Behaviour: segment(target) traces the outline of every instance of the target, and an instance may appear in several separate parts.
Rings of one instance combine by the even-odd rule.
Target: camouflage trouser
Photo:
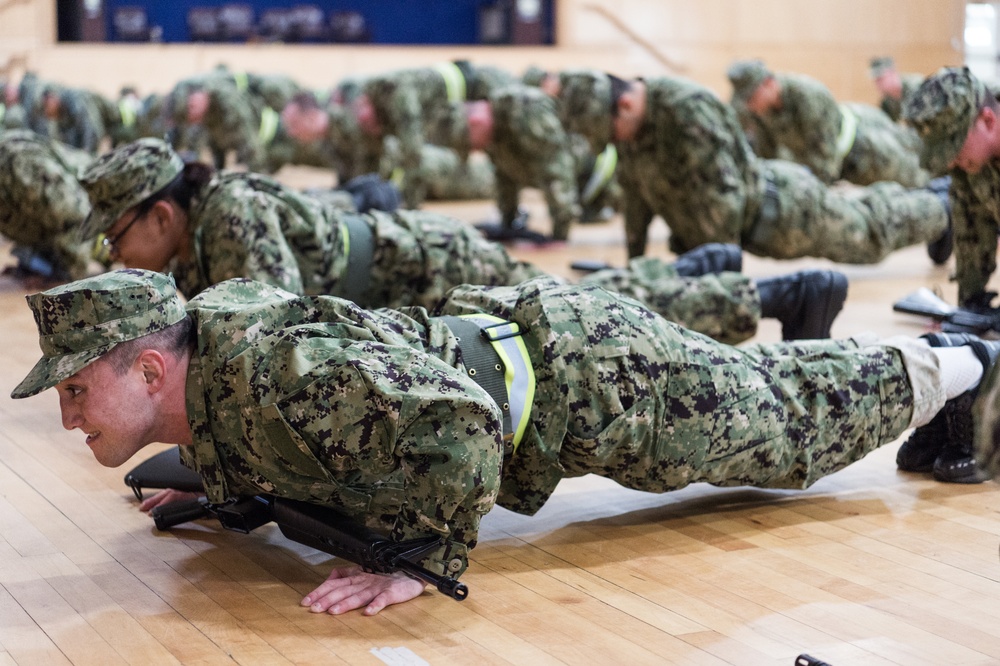
[[[690,278],[678,276],[674,266],[655,258],[639,257],[631,260],[626,269],[609,269],[588,275],[581,280],[581,284],[597,285],[636,299],[668,320],[728,344],[736,344],[752,337],[756,332],[761,313],[760,300],[755,284],[751,279],[740,273],[726,273]]]
[[[432,308],[449,289],[461,284],[472,284],[488,286],[513,285],[544,274],[540,269],[512,258],[501,245],[486,240],[477,229],[466,223],[448,216],[424,211],[401,210],[391,214],[375,211],[370,213],[375,222],[375,247],[371,270],[370,287],[364,299],[364,306],[369,308],[386,307],[393,308],[414,305]]]
[[[444,215],[423,211],[401,211],[391,214],[373,212],[376,239],[369,290],[364,299],[365,307],[400,307],[416,305],[432,308],[449,289],[461,284],[507,287],[546,273],[539,268],[512,258],[502,245],[485,240],[477,230],[466,223]],[[609,269],[585,277],[581,283],[599,286],[634,298],[669,320],[733,345],[755,335],[760,316],[759,295],[753,282],[738,272],[692,278],[679,277],[672,265],[655,258],[638,258],[623,269]]]
[[[627,353],[582,356],[568,369],[566,400],[574,409],[558,459],[568,476],[598,473],[631,488],[661,493],[701,481],[721,486],[747,485],[771,488],[804,488],[899,437],[907,428],[927,422],[944,404],[938,364],[928,345],[912,339],[875,341],[874,337],[837,341],[806,341],[738,348],[722,345],[691,332],[648,319],[631,326],[616,326],[606,332],[607,338],[625,341]]]
[[[421,151],[421,170],[427,186],[427,198],[434,200],[456,200],[489,199],[494,198],[496,185],[493,165],[489,160],[480,155],[471,156],[468,160],[462,160],[454,150],[425,143]]]
[[[1000,364],[994,364],[993,368],[985,376],[979,390],[979,396],[974,408],[975,426],[975,455],[980,464],[995,475],[1000,473]]]
[[[743,234],[742,244],[744,249],[754,254],[776,258],[821,257],[840,263],[861,264],[878,263],[894,250],[938,239],[947,228],[948,214],[938,196],[926,190],[909,190],[896,183],[881,183],[861,188],[834,188],[824,185],[804,167],[790,162],[773,160],[765,162],[768,175],[777,192],[777,207],[773,215],[762,214]]]

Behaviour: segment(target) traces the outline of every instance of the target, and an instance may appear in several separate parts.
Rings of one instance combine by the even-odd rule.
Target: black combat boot
[[[991,475],[976,464],[974,453],[972,406],[978,393],[978,386],[947,402],[942,410],[947,426],[947,439],[933,466],[933,475],[936,480],[944,482],[970,484],[977,484],[990,479]],[[940,344],[936,346],[969,346],[983,366],[985,376],[1000,354],[1000,341],[987,341],[971,336],[964,342],[960,342],[962,335],[954,336],[955,344],[950,345]]]
[[[724,272],[742,272],[742,250],[737,244],[709,243],[697,247],[680,255],[674,264],[678,274],[683,277],[693,277]]]
[[[923,473],[933,473],[935,463],[948,441],[948,425],[945,411],[943,408],[931,421],[924,425],[916,428],[898,450],[896,460],[898,469],[908,472]],[[931,333],[921,336],[932,347],[949,347],[960,346],[976,338],[972,334],[958,333]]]
[[[756,284],[760,295],[762,317],[776,318],[782,323],[782,335],[784,340],[829,338],[831,325],[842,307],[846,298],[848,285],[846,276],[836,271],[818,270],[807,270],[783,276],[758,279]]]
[[[948,215],[948,226],[945,232],[937,240],[929,242],[927,246],[928,255],[936,265],[943,265],[950,257],[953,250],[953,231],[951,219],[951,206],[949,193],[951,180],[951,176],[942,176],[931,180],[925,188],[940,198]]]

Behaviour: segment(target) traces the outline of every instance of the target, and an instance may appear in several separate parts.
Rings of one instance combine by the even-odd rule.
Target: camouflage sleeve
[[[653,210],[643,197],[633,175],[627,165],[620,163],[617,174],[623,193],[624,206],[623,213],[626,234],[627,250],[629,258],[645,255],[648,233],[648,227],[654,216]]]
[[[222,192],[210,197],[198,214],[201,237],[200,258],[210,285],[232,278],[243,277],[253,279],[298,294],[304,293],[304,283],[296,258],[283,233],[282,219],[296,213],[286,206],[263,192]]]
[[[663,179],[676,190],[687,194],[679,198],[692,200],[690,194],[695,192],[697,205],[674,211],[656,210],[672,229],[708,225],[712,230],[690,235],[696,243],[700,237],[709,237],[716,242],[739,242],[743,225],[746,203],[746,189],[743,179],[744,166],[739,160],[749,147],[732,110],[707,89],[699,89],[690,93],[673,105],[659,105],[654,114],[659,117],[654,121],[656,158]]]
[[[796,130],[801,138],[802,150],[795,155],[796,160],[810,168],[817,177],[824,182],[831,183],[839,178],[843,160],[837,156],[837,143],[841,122],[840,106],[827,89],[819,84],[799,83],[788,88],[788,95],[783,97],[783,101],[794,119]]]
[[[247,95],[232,87],[226,86],[217,86],[211,89],[212,105],[218,105],[219,113],[212,116],[220,125],[211,129],[213,140],[223,151],[236,150],[238,161],[252,171],[260,171],[266,167],[266,156],[258,136],[259,124]]]
[[[391,523],[390,538],[399,540],[436,535],[442,539],[440,547],[424,557],[421,563],[432,571],[459,574],[467,568],[467,552],[475,546],[481,517],[494,506],[499,486],[502,458],[501,428],[498,408],[472,380],[443,361],[412,348],[367,341],[350,343],[330,338],[310,338],[307,344],[299,341],[282,367],[294,368],[293,374],[314,380],[279,405],[285,419],[304,439],[335,478],[342,479],[348,487],[371,497],[365,519]],[[395,495],[391,502],[379,502],[393,484]],[[300,379],[281,376],[280,383],[295,385]]]
[[[954,250],[956,261],[956,278],[959,289],[959,303],[963,303],[985,291],[989,280],[996,268],[997,235],[1000,227],[1000,172],[991,167],[987,167],[979,174],[973,176],[957,170],[952,171],[951,199],[952,207],[952,222],[954,226]]]
[[[539,156],[536,162],[540,167],[540,185],[544,194],[553,226],[553,235],[558,239],[565,239],[571,223],[579,217],[581,212],[577,190],[576,169],[568,138],[556,116],[552,114],[550,123],[546,123],[546,131],[545,154]]]

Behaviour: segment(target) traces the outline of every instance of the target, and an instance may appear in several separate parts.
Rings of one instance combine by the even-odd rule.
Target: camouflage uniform
[[[566,241],[573,221],[579,218],[581,213],[577,192],[577,170],[568,135],[564,131],[552,99],[540,89],[519,85],[496,89],[487,100],[492,110],[493,124],[492,140],[485,150],[496,170],[497,204],[503,221],[509,224],[518,216],[520,192],[523,188],[534,187],[543,191],[552,224],[552,238]],[[469,132],[463,104],[452,106],[450,145],[462,154],[469,153]]]
[[[1000,160],[994,158],[974,175],[959,169],[951,169],[951,215],[954,232],[954,251],[960,304],[985,305],[985,291],[990,278],[996,268],[997,236],[1000,229]],[[920,158],[925,167],[935,175],[945,173],[961,149],[971,127],[990,93],[985,85],[974,76],[968,68],[944,68],[928,78],[907,101],[903,111],[904,119],[916,128],[924,139],[924,150]]]
[[[721,485],[803,489],[898,437],[906,428],[926,422],[945,404],[936,360],[929,347],[914,340],[821,342],[762,346],[740,351],[664,321],[634,301],[595,287],[564,286],[542,277],[515,287],[459,287],[436,310],[368,311],[332,297],[299,297],[256,283],[234,280],[209,289],[187,304],[198,338],[187,369],[186,404],[194,445],[181,448],[186,461],[201,475],[210,502],[261,492],[334,507],[399,539],[436,534],[442,543],[421,562],[433,571],[463,572],[477,540],[480,518],[496,504],[530,516],[544,504],[562,478],[595,473],[640,491],[665,492],[699,482]],[[164,275],[123,271],[29,298],[44,339],[65,341],[66,347],[45,346],[45,357],[11,395],[24,398],[55,384],[94,359],[73,355],[78,347],[104,354],[109,337],[157,329],[148,320],[174,320],[177,301],[160,298],[170,290]],[[524,357],[534,371],[534,398],[519,440],[505,437],[504,410],[469,373],[460,341],[439,315],[485,314],[519,324]],[[118,328],[90,330],[94,301],[120,321]],[[109,291],[124,291],[129,308],[155,312],[127,317],[110,303]]]
[[[424,141],[439,145],[445,144],[434,131],[450,113],[450,104],[476,98],[469,94],[480,95],[488,92],[491,86],[503,80],[501,70],[482,68],[482,76],[468,78],[469,68],[464,72],[456,63],[442,63],[438,66],[398,70],[369,77],[361,83],[361,90],[371,103],[383,132],[383,137],[394,136],[399,142],[402,179],[399,183],[407,208],[418,208],[426,196],[427,180],[421,161]]]
[[[772,74],[758,61],[736,63],[730,70],[729,77],[734,86],[734,96],[745,100],[755,91],[761,80],[760,75],[746,70],[763,70],[765,77],[773,76],[781,85],[780,108],[770,110],[763,116],[755,116],[755,125],[759,126],[772,144],[787,151],[779,155],[805,165],[821,180],[828,184],[841,179],[863,186],[882,181],[894,181],[909,187],[924,186],[929,175],[919,167],[920,140],[913,131],[894,122],[877,108],[857,103],[839,104],[823,84],[807,76],[790,74]],[[750,113],[744,104],[735,108]],[[849,128],[852,124],[856,126],[852,136]]]
[[[452,201],[458,200],[493,199],[496,195],[496,176],[493,164],[488,158],[478,159],[474,155],[464,159],[453,149],[425,143],[421,152],[421,163],[426,175],[428,199]]]
[[[97,154],[106,132],[103,119],[102,105],[98,95],[86,90],[66,87],[49,83],[35,104],[44,105],[45,94],[57,96],[60,103],[58,117],[51,119],[46,117],[43,108],[39,107],[37,114],[38,123],[35,130],[40,134],[69,145],[86,151],[92,154]]]
[[[919,74],[898,74],[901,87],[900,95],[898,99],[884,94],[878,107],[895,122],[901,121],[903,103],[916,91],[924,80],[924,76]],[[893,58],[889,57],[876,57],[871,60],[870,69],[870,75],[873,80],[896,68]]]
[[[365,307],[433,306],[450,288],[460,284],[511,285],[544,274],[540,269],[512,258],[500,244],[488,242],[472,226],[442,215],[420,211],[374,212],[364,215],[345,213],[283,186],[263,175],[222,171],[192,201],[187,220],[193,235],[193,252],[190,261],[177,260],[170,266],[181,292],[190,298],[213,284],[235,277],[248,277],[299,294],[346,295]],[[729,342],[740,342],[754,335],[761,314],[759,295],[753,282],[738,272],[692,278],[679,277],[674,267],[655,258],[631,263],[628,268],[602,271],[585,277],[588,284],[602,284],[646,301],[665,317]],[[161,142],[149,138],[109,153],[94,163],[81,177],[95,209],[82,234],[88,238],[106,230],[126,211],[168,184],[183,168],[180,159]],[[349,273],[350,249],[359,247],[357,228],[349,232],[349,224],[368,230],[372,237],[371,263]]]
[[[173,141],[175,148],[199,153],[204,141],[212,153],[216,166],[221,168],[225,163],[227,153],[234,150],[236,161],[251,170],[261,171],[267,168],[265,150],[261,137],[261,108],[247,92],[239,88],[231,77],[216,72],[179,82],[169,94],[172,103]],[[196,89],[208,92],[209,100],[208,108],[202,123],[192,127],[187,120],[187,96]]]
[[[670,248],[678,254],[708,242],[738,243],[751,253],[775,258],[820,257],[843,263],[878,263],[895,249],[938,239],[947,229],[947,211],[937,196],[929,191],[909,190],[894,182],[847,190],[827,187],[801,165],[779,160],[759,160],[747,142],[732,109],[701,85],[679,78],[646,79],[647,114],[634,140],[616,143],[619,157],[618,177],[625,194],[624,210],[629,256],[640,256],[645,252],[648,227],[655,215],[660,215],[671,229]],[[564,123],[590,138],[593,145],[602,145],[610,138],[610,86],[606,77],[596,76],[562,90]]]
[[[78,230],[91,209],[87,195],[77,180],[77,175],[93,158],[87,153],[39,136],[29,130],[11,130],[0,134],[0,191],[2,198],[0,205],[0,233],[18,245],[31,249],[53,264],[56,277],[77,279],[86,276],[90,245],[79,241]]]

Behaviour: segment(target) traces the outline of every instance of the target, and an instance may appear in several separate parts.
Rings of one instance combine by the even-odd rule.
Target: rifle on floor
[[[445,595],[460,601],[468,596],[468,587],[451,576],[435,574],[415,562],[440,544],[440,538],[433,536],[396,542],[330,508],[304,502],[263,494],[246,497],[223,505],[211,505],[205,497],[161,505],[150,511],[158,530],[167,530],[181,523],[212,516],[226,529],[246,534],[263,525],[274,521],[286,538],[355,563],[368,573],[389,574],[399,571],[433,586]],[[204,492],[200,477],[181,463],[178,448],[157,454],[128,473],[124,481],[141,500],[143,488],[171,488],[192,492]]]
[[[940,323],[943,331],[971,333],[981,335],[991,331],[1000,332],[1000,309],[990,308],[980,311],[954,306],[945,301],[928,288],[923,287],[895,302],[892,310],[900,312],[928,317]]]

